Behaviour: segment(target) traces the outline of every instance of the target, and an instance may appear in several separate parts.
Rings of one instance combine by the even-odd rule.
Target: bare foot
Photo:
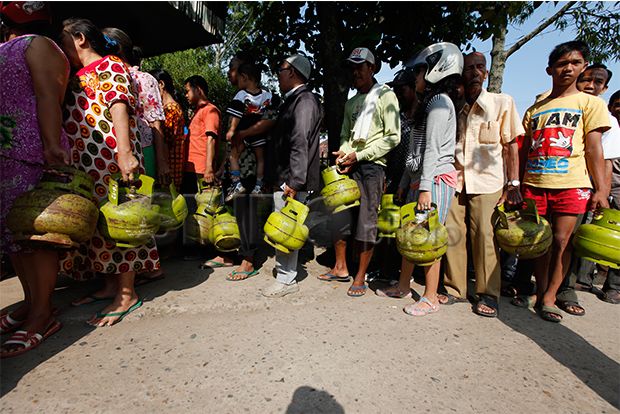
[[[248,260],[244,259],[239,266],[235,269],[234,273],[245,272],[250,272],[254,271],[254,267],[252,262]]]
[[[114,286],[107,286],[102,289],[95,292],[89,294],[79,299],[72,302],[71,303],[72,306],[79,306],[105,300],[113,300],[116,294],[116,290]]]
[[[130,296],[126,295],[116,298],[113,303],[103,309],[89,320],[87,323],[93,326],[98,327],[111,326],[123,319],[128,313],[140,307],[142,303],[134,292],[134,295]]]

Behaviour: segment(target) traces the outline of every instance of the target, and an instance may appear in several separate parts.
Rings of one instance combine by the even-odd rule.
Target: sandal
[[[100,319],[107,317],[118,317],[118,319],[113,322],[112,325],[107,326],[112,326],[120,322],[130,313],[142,306],[143,304],[142,300],[138,299],[136,303],[131,306],[131,307],[124,311],[117,312],[101,313],[99,311],[96,315],[97,318]],[[88,322],[92,326],[96,326],[98,325]]]
[[[544,320],[555,323],[560,323],[563,318],[562,314],[560,309],[555,306],[550,306],[544,305],[539,308],[540,315]]]
[[[498,313],[498,305],[497,301],[493,298],[487,295],[479,295],[479,299],[474,308],[473,312],[481,316],[491,318],[497,317]],[[490,312],[486,312],[482,310],[482,306],[485,306],[493,310]]]
[[[464,298],[457,297],[448,293],[444,293],[446,294],[438,294],[438,300],[439,304],[444,305],[452,305],[456,303],[464,303],[468,302],[468,299]]]
[[[349,281],[351,276],[349,275],[344,276],[340,276],[327,272],[327,273],[317,276],[317,279],[324,281],[330,281],[347,282]]]
[[[233,271],[228,275],[226,276],[226,280],[231,281],[240,281],[245,280],[254,276],[258,274],[260,270],[254,269],[256,270],[248,271]]]
[[[520,295],[513,298],[510,303],[514,306],[520,307],[521,308],[530,309],[535,307],[536,303],[536,296],[524,295]]]
[[[47,338],[61,329],[62,324],[54,318],[48,325],[44,333],[42,334],[29,332],[21,330],[16,331],[2,346],[3,350],[0,353],[0,358],[5,358],[14,357],[22,354],[37,347]],[[19,345],[22,347],[9,351],[4,351],[5,345]]]
[[[14,331],[24,324],[26,320],[19,321],[12,318],[8,312],[0,317],[0,336]]]
[[[71,302],[71,306],[78,307],[84,305],[90,304],[101,301],[112,300],[116,297],[115,296],[111,296],[101,297],[97,296],[93,293],[91,293],[77,300]],[[79,303],[80,302],[87,299],[89,300],[87,302]]]
[[[231,264],[216,261],[212,260],[206,260],[205,262],[200,265],[200,269],[213,269],[226,267],[230,267],[234,266],[234,263],[229,263]]]
[[[501,296],[513,298],[517,296],[518,295],[518,291],[516,287],[512,285],[508,286],[502,287],[500,292]]]
[[[419,301],[415,302],[404,307],[403,310],[406,314],[413,316],[425,316],[429,314],[437,312],[439,310],[439,306],[433,304],[430,300],[423,296],[422,296]],[[423,304],[429,305],[424,307],[420,306]]]
[[[384,297],[394,298],[396,299],[411,298],[412,294],[411,290],[406,291],[402,291],[398,289],[396,289],[389,287],[391,288],[381,289],[376,289],[375,293],[377,296]]]
[[[365,295],[367,289],[367,285],[365,284],[361,286],[351,285],[347,291],[347,295],[351,297],[360,297]]]
[[[609,303],[614,304],[620,304],[620,292],[616,290],[612,289],[610,289],[603,293],[601,297],[602,300]]]
[[[146,276],[149,272],[141,274],[142,275],[136,275],[135,281],[134,283],[134,287],[140,286],[160,280],[164,279],[165,275],[163,271],[159,270],[158,270],[156,274],[153,276]],[[151,272],[154,273],[156,272]]]
[[[556,303],[560,309],[567,313],[571,315],[577,316],[581,316],[585,315],[585,309],[578,302],[572,301],[556,301]]]

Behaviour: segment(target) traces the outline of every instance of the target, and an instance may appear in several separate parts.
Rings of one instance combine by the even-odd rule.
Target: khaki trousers
[[[467,234],[469,234],[476,277],[475,289],[477,295],[487,295],[499,300],[501,285],[501,271],[499,261],[499,253],[494,240],[494,233],[491,218],[498,200],[501,196],[503,189],[493,194],[478,194],[470,195],[463,192],[456,194],[449,210],[446,225],[449,235],[449,245],[446,255],[446,260],[444,284],[448,293],[460,298],[467,298],[467,279],[468,259],[466,243]]]

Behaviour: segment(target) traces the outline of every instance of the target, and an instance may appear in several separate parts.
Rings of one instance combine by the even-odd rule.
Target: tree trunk
[[[331,2],[317,2],[316,5],[320,31],[319,42],[319,52],[316,57],[318,67],[323,67],[324,107],[324,124],[328,132],[328,144],[330,153],[338,150],[340,146],[340,131],[342,123],[344,106],[348,95],[348,76],[343,70],[343,63],[344,57],[342,48],[339,41],[339,26],[342,22],[338,20],[337,6]]]
[[[489,92],[500,93],[501,91],[506,60],[507,58],[505,48],[506,35],[507,31],[507,26],[503,25],[499,30],[497,34],[492,36],[491,64],[489,76],[488,89]]]

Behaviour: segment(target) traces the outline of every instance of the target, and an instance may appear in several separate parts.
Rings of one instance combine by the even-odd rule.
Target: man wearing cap
[[[321,120],[321,108],[317,98],[306,85],[311,73],[311,65],[308,59],[301,55],[292,55],[283,60],[277,69],[280,88],[283,94],[283,102],[280,107],[276,124],[272,132],[272,144],[275,151],[271,151],[275,164],[273,170],[275,174],[271,181],[277,189],[274,193],[274,207],[277,212],[284,207],[286,198],[290,197],[305,203],[308,191],[319,191],[319,135]],[[265,297],[281,297],[299,290],[296,280],[297,270],[298,250],[287,254],[276,249],[276,281],[261,292]]]
[[[482,316],[497,317],[501,278],[498,251],[495,245],[491,216],[496,206],[506,201],[510,204],[516,204],[522,201],[519,189],[518,147],[516,138],[525,134],[513,100],[509,95],[486,92],[483,85],[488,73],[484,55],[476,51],[465,56],[463,74],[466,103],[459,113],[459,123],[455,157],[455,167],[458,173],[457,193],[448,213],[446,226],[451,236],[450,247],[446,254],[445,286],[449,294],[439,300],[443,303],[453,303],[457,301],[466,301],[467,277],[467,261],[466,240],[468,229],[471,242],[476,279],[476,293],[478,301],[473,311]]]
[[[344,118],[340,136],[341,140],[340,150],[334,153],[339,170],[356,181],[361,191],[361,199],[357,216],[353,221],[355,225],[354,237],[358,244],[359,260],[358,271],[347,293],[351,297],[363,296],[366,291],[365,274],[372,255],[377,236],[377,211],[382,194],[385,178],[386,156],[400,141],[400,129],[399,106],[396,96],[390,88],[384,85],[379,85],[374,77],[379,68],[374,56],[367,48],[361,47],[353,50],[348,59],[353,79],[353,87],[357,90],[357,94],[345,103]],[[319,276],[319,279],[329,281],[348,281],[350,277],[346,262],[346,238],[350,233],[350,212],[346,210],[334,215],[333,220],[338,232],[335,238],[336,262],[333,268],[327,273]]]

